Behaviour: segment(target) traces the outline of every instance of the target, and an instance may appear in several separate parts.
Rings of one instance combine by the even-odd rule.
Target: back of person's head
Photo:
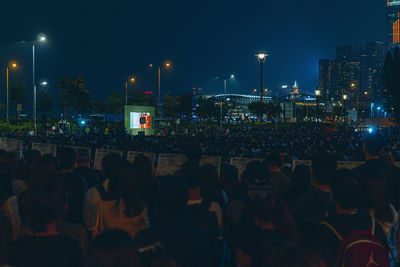
[[[57,164],[57,160],[52,154],[48,153],[46,154],[44,154],[42,158],[44,160],[51,161],[54,165],[56,168]],[[34,161],[36,161],[35,159]]]
[[[267,165],[263,162],[256,160],[255,160],[248,163],[242,175],[242,180],[244,180],[248,182],[248,183],[263,184],[268,183],[270,179],[270,172]]]
[[[381,222],[387,222],[392,223],[394,216],[389,198],[389,194],[387,184],[387,179],[385,173],[384,167],[379,162],[375,161],[367,161],[364,170],[361,174],[365,187],[366,199],[365,199],[367,207],[374,210],[375,218]]]
[[[207,164],[201,167],[201,186],[200,186],[202,198],[209,201],[217,201],[219,189],[218,174],[218,172],[215,166],[208,164]]]
[[[93,241],[89,249],[88,254],[86,258],[85,265],[87,267],[112,267],[116,266],[121,267],[142,267],[139,256],[135,245],[129,234],[123,231],[119,230],[106,230],[101,234],[96,237]]]
[[[187,157],[187,159],[192,161],[199,162],[201,158],[202,154],[202,151],[200,147],[197,143],[194,143],[190,142],[192,143],[187,143],[184,148],[184,151]]]
[[[184,213],[187,209],[188,195],[188,187],[186,181],[182,177],[178,176],[164,176],[162,177],[157,177],[159,182],[156,189],[155,197],[155,201],[154,201],[156,213],[159,215],[166,214]]]
[[[7,199],[13,195],[12,178],[13,174],[12,172],[12,168],[6,163],[0,163],[0,207],[2,207],[4,203]]]
[[[337,162],[333,156],[329,153],[325,152],[321,152],[314,155],[313,154],[312,161],[312,174],[314,179],[321,185],[329,185],[337,168]]]
[[[52,160],[44,159],[44,158],[39,160],[33,161],[30,167],[29,185],[31,188],[36,186],[37,185],[48,180],[56,175],[56,168],[53,161]]]
[[[101,167],[102,165],[102,170],[106,178],[110,178],[111,173],[112,171],[115,167],[121,160],[121,157],[116,153],[108,153],[107,156],[106,154],[102,160]]]
[[[304,192],[310,186],[311,182],[311,171],[309,167],[305,165],[297,165],[294,170],[292,176],[292,182],[293,186],[296,190]]]
[[[281,158],[278,154],[274,153],[268,156],[267,155],[266,161],[269,166],[281,168],[283,167],[283,163]]]
[[[239,182],[238,171],[238,169],[233,165],[227,164],[223,164],[221,167],[220,175],[220,179],[222,183],[233,182]]]
[[[135,170],[132,164],[126,161],[121,160],[116,166],[112,172],[113,173],[110,179],[110,184],[109,188],[110,194],[122,198],[125,205],[127,217],[132,217],[140,215],[145,207],[145,198],[147,182],[145,177],[142,177],[136,174]]]
[[[197,161],[191,160],[187,160],[181,167],[180,172],[180,176],[184,178],[186,181],[189,188],[190,189],[194,189],[199,187],[201,182],[201,167]]]
[[[18,179],[22,178],[21,176],[20,167],[18,161],[18,156],[16,153],[12,152],[4,152],[0,158],[0,162],[8,164],[11,168],[12,170],[12,178],[14,179]]]
[[[41,153],[37,150],[29,150],[24,152],[24,159],[25,163],[29,165],[32,162],[41,158]]]
[[[71,148],[65,147],[58,150],[57,151],[57,157],[58,169],[61,170],[68,170],[73,169],[75,162],[76,155],[74,150]]]
[[[152,163],[149,158],[143,155],[143,154],[139,154],[134,160],[132,164],[133,168],[135,171],[136,175],[137,175],[150,182],[152,179],[153,181],[153,168]]]
[[[53,181],[46,181],[36,186],[31,192],[28,196],[27,203],[29,211],[29,218],[31,227],[34,232],[43,232],[47,230],[47,225],[57,222],[62,218],[66,211],[67,207],[65,196],[62,187],[57,183]]]
[[[363,152],[367,153],[372,156],[378,156],[382,151],[384,147],[384,139],[382,135],[377,133],[375,134],[366,134],[365,138],[364,139],[364,147],[365,151]]]
[[[90,159],[89,150],[85,149],[78,149],[76,152],[76,162],[78,166],[86,166],[86,168],[89,164]]]
[[[334,178],[331,183],[331,188],[333,197],[336,202],[341,208],[349,210],[358,208],[360,203],[361,193],[361,188],[359,182],[359,176],[354,171],[347,169],[341,169],[336,172]]]

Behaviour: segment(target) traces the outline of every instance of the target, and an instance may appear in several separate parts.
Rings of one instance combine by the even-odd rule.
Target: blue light
[[[381,107],[378,107],[377,110],[381,110]]]
[[[372,128],[368,128],[368,132],[371,133],[373,132],[373,129]]]
[[[85,120],[81,120],[80,123],[81,125],[85,125],[86,123],[86,121]]]

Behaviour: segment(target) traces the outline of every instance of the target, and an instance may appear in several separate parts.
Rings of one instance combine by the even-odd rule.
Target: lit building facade
[[[386,46],[389,51],[393,51],[396,47],[400,45],[400,0],[387,0],[386,17]]]

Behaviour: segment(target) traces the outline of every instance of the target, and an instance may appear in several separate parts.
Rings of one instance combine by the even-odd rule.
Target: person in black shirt
[[[102,182],[101,175],[101,173],[95,170],[89,168],[90,163],[90,159],[89,150],[83,149],[78,149],[76,152],[76,163],[77,167],[74,169],[74,173],[83,178],[86,179],[87,184],[87,188],[90,188]]]
[[[314,155],[312,162],[312,175],[314,186],[306,193],[293,202],[291,208],[296,221],[298,225],[300,234],[306,236],[313,234],[320,221],[322,221],[330,212],[334,212],[335,206],[331,197],[331,191],[330,184],[337,167],[337,163],[333,156],[326,152],[322,152]]]
[[[57,183],[49,181],[38,185],[30,194],[28,199],[30,226],[32,230],[28,235],[15,241],[14,246],[14,251],[13,264],[17,266],[35,266],[39,267],[48,266],[81,266],[82,257],[82,253],[78,242],[71,238],[61,235],[57,229],[57,224],[62,218],[65,213],[67,206],[63,190]]]
[[[371,231],[373,220],[367,212],[363,212],[359,210],[359,207],[362,193],[362,189],[358,181],[359,179],[358,175],[354,172],[347,169],[343,169],[336,172],[335,179],[333,179],[331,187],[336,206],[336,213],[330,215],[320,224],[318,237],[321,243],[327,246],[331,254],[329,258],[335,258],[338,252],[339,246],[341,242],[338,235],[339,235],[344,239],[354,231],[363,230]],[[375,227],[375,235],[386,248],[387,245],[386,238],[381,227],[376,222]]]

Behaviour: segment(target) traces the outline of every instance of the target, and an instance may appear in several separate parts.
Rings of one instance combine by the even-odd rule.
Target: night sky
[[[66,1],[14,0],[2,5],[0,13],[1,26],[0,43],[0,89],[5,87],[5,68],[9,59],[18,60],[22,68],[12,74],[11,80],[24,80],[31,89],[31,48],[27,45],[14,43],[23,40],[33,40],[40,31],[48,34],[49,42],[37,47],[37,80],[44,79],[49,80],[49,89],[53,90],[54,85],[60,77],[85,76],[87,89],[91,90],[93,99],[105,98],[114,90],[122,90],[124,82],[128,75],[134,73],[138,81],[135,88],[153,90],[156,86],[156,72],[146,69],[149,63],[158,64],[167,59],[173,60],[174,69],[162,72],[162,90],[177,94],[191,91],[191,87],[203,87],[206,91],[222,92],[223,82],[214,77],[234,73],[236,78],[228,83],[228,91],[247,93],[259,86],[259,66],[254,54],[262,50],[271,53],[265,64],[265,87],[275,89],[284,83],[293,83],[296,79],[302,89],[315,90],[318,78],[318,59],[328,57],[334,59],[336,45],[347,44],[362,45],[369,41],[382,41],[384,37],[385,0],[337,0],[323,1],[319,0],[253,1],[224,0],[182,1]]]

